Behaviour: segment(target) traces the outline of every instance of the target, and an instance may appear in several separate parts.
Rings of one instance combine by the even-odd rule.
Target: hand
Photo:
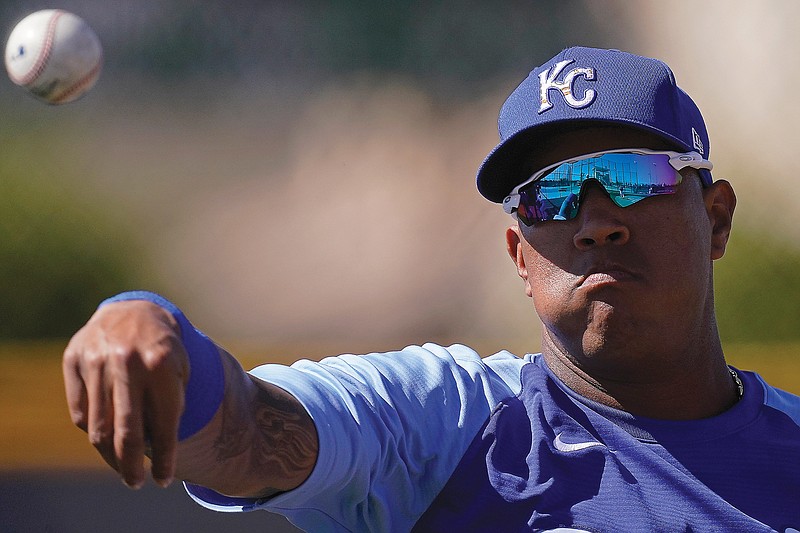
[[[99,309],[82,329],[77,332],[68,344],[63,357],[63,369],[67,401],[72,421],[88,434],[89,440],[107,463],[119,473],[126,484],[133,488],[140,488],[145,481],[144,454],[151,456],[153,479],[161,486],[168,486],[175,477],[177,458],[177,441],[179,422],[184,406],[184,392],[189,376],[188,357],[181,341],[179,327],[173,316],[158,305],[145,301],[122,301],[108,304]]]

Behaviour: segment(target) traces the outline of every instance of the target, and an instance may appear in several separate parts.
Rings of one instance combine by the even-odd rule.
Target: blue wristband
[[[190,368],[190,374],[185,393],[184,411],[181,416],[178,433],[179,442],[189,438],[208,424],[221,404],[224,394],[224,372],[218,348],[209,338],[193,326],[178,307],[164,297],[148,291],[128,291],[102,301],[98,308],[113,302],[137,300],[143,300],[155,303],[171,313],[180,326],[181,338],[188,356]]]

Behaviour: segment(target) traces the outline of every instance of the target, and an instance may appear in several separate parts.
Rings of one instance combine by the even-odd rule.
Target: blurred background
[[[282,520],[266,515],[228,518],[196,507],[177,487],[166,492],[150,487],[134,494],[121,487],[67,417],[59,360],[66,342],[105,297],[134,287],[159,291],[180,305],[197,326],[242,358],[244,366],[347,352],[383,351],[428,341],[469,344],[486,355],[505,348],[519,354],[538,350],[539,326],[504,246],[503,232],[510,219],[474,189],[475,170],[497,141],[496,114],[504,99],[531,69],[572,44],[621,49],[664,59],[703,111],[709,129],[715,177],[732,181],[739,199],[730,251],[716,266],[718,320],[726,350],[733,364],[761,372],[777,385],[800,393],[800,208],[793,192],[800,106],[793,92],[800,84],[800,69],[793,68],[800,43],[795,26],[800,6],[795,0],[639,0],[533,0],[392,2],[235,0],[227,2],[189,1],[3,0],[0,11],[3,45],[15,23],[37,9],[58,7],[79,14],[97,31],[105,50],[105,67],[95,88],[79,101],[62,106],[45,106],[2,75],[0,90],[0,531],[191,531],[261,527],[274,531],[293,531]],[[93,513],[100,507],[110,513],[100,521]]]

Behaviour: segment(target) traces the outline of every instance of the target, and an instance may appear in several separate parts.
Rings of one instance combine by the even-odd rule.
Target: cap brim
[[[501,203],[513,188],[527,179],[538,169],[529,167],[531,156],[545,139],[551,140],[555,136],[560,135],[592,125],[611,125],[635,128],[653,133],[672,144],[678,149],[687,151],[692,149],[680,140],[648,125],[624,120],[610,120],[592,119],[574,120],[559,120],[547,123],[541,123],[521,130],[496,146],[484,160],[477,174],[477,188],[482,195],[491,201]]]

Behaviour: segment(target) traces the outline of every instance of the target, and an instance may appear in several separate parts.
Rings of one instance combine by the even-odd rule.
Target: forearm
[[[207,426],[195,435],[179,443],[178,452],[177,477],[204,486],[226,495],[245,497],[265,497],[297,487],[309,476],[315,464],[318,448],[316,429],[309,415],[296,399],[280,388],[254,379],[248,375],[231,355],[220,349],[225,378],[225,396],[219,408]]]
[[[73,422],[89,434],[89,439],[107,463],[119,473],[126,484],[137,489],[144,481],[143,455],[151,457],[153,480],[166,487],[176,476],[228,495],[262,497],[299,486],[311,472],[317,457],[317,434],[309,415],[295,398],[277,387],[252,380],[235,359],[198,331],[175,305],[158,295],[141,290],[118,295],[104,302],[86,325],[74,336],[65,350],[63,365],[67,400]]]

